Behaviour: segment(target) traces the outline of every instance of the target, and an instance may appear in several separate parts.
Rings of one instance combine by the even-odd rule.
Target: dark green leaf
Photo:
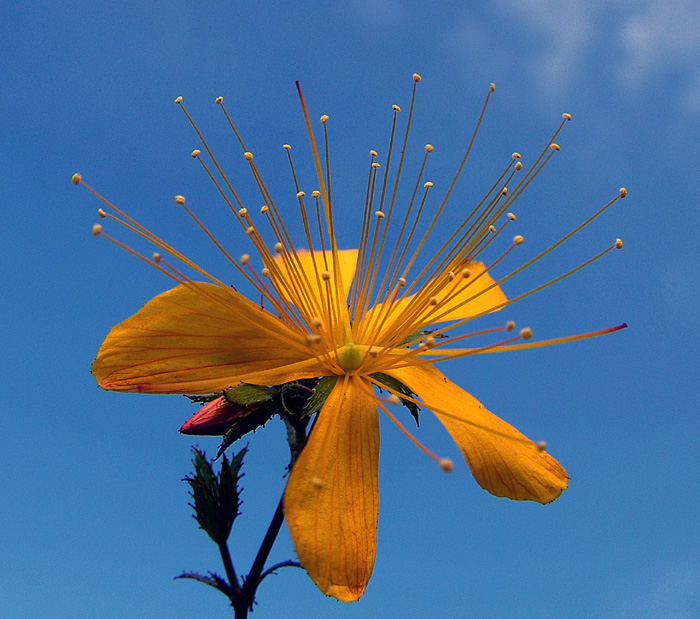
[[[369,376],[389,389],[413,398],[416,399],[416,394],[409,389],[405,384],[395,378],[381,372],[377,372]],[[419,415],[420,407],[410,400],[404,399],[399,396],[402,404],[407,407],[414,418],[416,422],[417,426],[419,426]]]
[[[337,377],[325,377],[320,380],[316,386],[313,394],[306,404],[303,410],[303,416],[309,416],[319,411],[322,407],[333,388],[337,380]]]
[[[208,461],[203,451],[195,448],[193,461],[194,469],[193,476],[183,478],[190,484],[193,501],[191,505],[195,512],[194,516],[200,526],[214,542],[220,545],[225,543],[229,536],[233,523],[238,515],[241,503],[238,482],[241,478],[240,469],[247,449],[243,448],[230,462],[224,455],[218,476],[213,470],[212,463]]]

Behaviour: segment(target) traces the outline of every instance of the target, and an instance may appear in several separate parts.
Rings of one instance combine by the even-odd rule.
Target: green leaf
[[[279,393],[279,388],[254,385],[250,384],[242,384],[224,391],[224,395],[229,403],[238,406],[248,406],[265,403],[274,399]]]
[[[315,387],[314,393],[307,402],[302,413],[303,416],[309,416],[317,412],[321,409],[327,398],[330,394],[337,380],[337,377],[323,377]]]
[[[416,394],[403,383],[395,378],[380,372],[378,372],[370,375],[371,378],[385,386],[389,389],[413,398],[416,399]],[[399,396],[401,403],[408,408],[411,414],[414,418],[418,427],[419,427],[419,415],[420,407],[412,401],[404,399]]]
[[[224,454],[218,476],[213,470],[212,463],[206,457],[205,453],[198,448],[194,448],[194,471],[193,475],[183,478],[191,487],[190,494],[193,500],[194,517],[200,526],[216,544],[221,545],[226,543],[241,505],[238,483],[242,476],[240,471],[247,448],[243,449],[229,461]]]
[[[427,329],[418,331],[412,334],[400,343],[399,346],[410,344],[416,344],[430,336],[434,337],[436,339],[441,339],[449,337],[449,336],[443,333],[433,334],[438,329]]]

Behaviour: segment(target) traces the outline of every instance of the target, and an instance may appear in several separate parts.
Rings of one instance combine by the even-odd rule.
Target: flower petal
[[[531,500],[546,504],[555,500],[568,485],[568,474],[556,460],[513,427],[488,411],[473,397],[450,381],[431,364],[386,371],[412,389],[436,415],[446,428],[460,448],[476,480],[484,489],[497,496],[520,500]]]
[[[292,470],[284,496],[284,511],[299,560],[322,592],[343,601],[355,601],[361,597],[371,575],[375,559],[378,506],[378,471],[379,429],[376,403],[367,390],[362,390],[356,377],[339,378],[320,412],[308,442]]]
[[[288,259],[295,265],[291,273],[282,256],[276,255],[275,260],[287,283],[287,287],[281,286],[281,294],[298,307],[309,306],[308,294],[313,295],[315,306],[319,307],[320,300],[327,298],[327,286],[332,290],[336,289],[332,252],[315,251],[297,250],[296,254],[299,260],[292,257]],[[356,269],[358,250],[338,250],[338,260],[344,289],[347,296]],[[330,279],[327,283],[320,280],[320,275],[323,271],[330,273]],[[343,303],[348,299],[344,298]]]
[[[484,264],[478,261],[471,261],[464,266],[470,274],[466,277],[462,277],[458,272],[455,278],[444,286],[436,295],[438,302],[432,314],[426,316],[427,324],[434,324],[438,322],[459,320],[498,310],[508,299],[486,270]]]
[[[421,299],[422,306],[411,307],[419,293],[408,296],[392,303],[385,318],[386,309],[378,315],[385,306],[382,302],[370,309],[362,320],[364,328],[368,321],[382,320],[381,335],[401,333],[401,339],[428,326],[442,322],[459,320],[499,310],[508,299],[491,277],[482,262],[472,261],[465,265],[469,272],[468,277],[464,278],[458,273],[452,281],[448,282],[433,294],[437,302],[434,306],[428,304],[429,298]]]
[[[233,290],[205,283],[195,283],[179,286],[155,297],[135,314],[112,329],[101,346],[91,369],[100,386],[108,390],[162,393],[211,393],[236,385],[244,374],[257,373],[294,364],[295,378],[277,381],[281,383],[298,378],[300,361],[306,361],[307,376],[317,376],[321,369],[308,352],[303,338],[278,319]]]

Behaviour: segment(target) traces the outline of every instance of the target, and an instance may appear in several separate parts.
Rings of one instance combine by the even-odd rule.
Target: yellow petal
[[[411,388],[438,417],[460,448],[476,480],[484,489],[497,496],[520,500],[530,500],[545,503],[555,500],[568,485],[568,474],[556,460],[513,427],[488,411],[471,395],[454,384],[430,364],[418,366],[387,371]]]
[[[155,297],[138,312],[112,329],[101,346],[91,369],[99,385],[108,390],[162,393],[211,393],[238,384],[240,375],[298,364],[309,359],[303,339],[278,319],[233,290],[205,283],[177,286]],[[318,376],[320,368],[307,368],[309,376]],[[281,380],[266,384],[277,384],[287,381]],[[318,365],[312,361],[309,366]]]
[[[343,601],[355,601],[361,597],[371,575],[375,559],[378,506],[378,468],[379,430],[377,409],[373,397],[361,389],[356,377],[339,378],[320,412],[308,442],[292,470],[284,496],[284,511],[299,560],[322,592]]]
[[[507,302],[507,298],[491,277],[481,262],[473,261],[464,265],[469,273],[468,277],[462,277],[461,273],[457,273],[453,279],[429,296],[424,294],[418,300],[418,293],[393,302],[387,311],[384,304],[380,304],[370,309],[363,319],[363,325],[372,324],[365,321],[383,322],[380,331],[381,335],[399,332],[403,334],[400,339],[430,325],[442,322],[459,320],[498,310]],[[435,297],[436,305],[429,305],[430,296]],[[416,299],[420,304],[411,307]]]
[[[275,260],[287,285],[281,287],[280,292],[290,301],[298,307],[311,307],[318,308],[321,300],[327,299],[327,290],[336,291],[337,285],[334,270],[332,252],[314,251],[297,250],[298,261],[293,255],[286,258],[292,265],[291,270],[281,255],[275,256]],[[346,298],[355,272],[358,250],[338,250],[338,262]],[[331,276],[327,283],[321,279],[321,272],[326,272]],[[316,314],[321,313],[310,309],[309,313]],[[344,305],[347,299],[343,298],[339,301]],[[335,303],[335,297],[330,300]]]

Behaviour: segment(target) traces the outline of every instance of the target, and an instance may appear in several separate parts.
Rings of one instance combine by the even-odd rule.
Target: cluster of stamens
[[[388,261],[383,257],[391,246],[386,232],[397,225],[397,198],[420,75],[414,75],[414,87],[396,173],[390,176],[400,107],[394,104],[390,141],[385,161],[380,165],[377,150],[371,150],[365,203],[355,276],[344,282],[334,226],[328,142],[329,116],[321,115],[326,157],[320,156],[303,97],[299,93],[313,153],[319,188],[311,193],[314,207],[306,207],[306,192],[300,189],[289,143],[283,145],[294,181],[294,193],[313,263],[312,272],[302,267],[304,253],[295,248],[279,211],[220,96],[216,100],[239,143],[264,204],[259,211],[266,220],[275,242],[268,245],[180,98],[175,99],[199,137],[207,156],[207,162],[198,148],[190,153],[213,183],[263,262],[259,273],[253,268],[250,253],[235,261],[179,195],[174,198],[290,330],[290,346],[307,349],[326,364],[331,375],[357,374],[368,377],[377,372],[414,363],[432,362],[497,350],[530,348],[591,337],[623,327],[538,342],[524,342],[532,337],[532,330],[526,327],[513,336],[515,322],[448,338],[444,336],[483,315],[508,306],[571,275],[606,254],[610,249],[623,247],[621,239],[588,260],[553,279],[475,315],[450,322],[426,335],[426,325],[438,323],[452,312],[505,283],[561,245],[628,192],[624,189],[601,209],[556,242],[488,287],[479,288],[488,274],[525,240],[517,233],[506,250],[475,275],[473,265],[516,217],[509,209],[560,148],[555,139],[571,116],[567,114],[538,157],[519,181],[515,176],[524,169],[520,154],[516,152],[482,199],[437,251],[432,251],[425,267],[415,274],[418,257],[428,250],[428,242],[467,161],[494,88],[492,84],[461,163],[422,236],[418,233],[434,183],[422,179],[433,145],[425,144],[423,160]],[[86,186],[108,209],[98,211],[99,218],[109,218],[153,243],[159,251],[150,259],[104,233],[101,225],[93,226],[93,234],[103,236],[163,272],[179,284],[198,288],[195,281],[161,257],[170,255],[212,283],[228,289],[228,284],[215,278],[86,185],[77,173],[72,182]],[[470,348],[455,348],[456,342],[499,332],[507,333],[505,340]],[[379,386],[390,391],[388,399],[377,398],[378,406],[402,428],[384,404],[396,404],[407,397],[375,382]],[[451,462],[437,458],[444,470],[451,470]],[[476,290],[472,297],[463,293],[471,289]]]

